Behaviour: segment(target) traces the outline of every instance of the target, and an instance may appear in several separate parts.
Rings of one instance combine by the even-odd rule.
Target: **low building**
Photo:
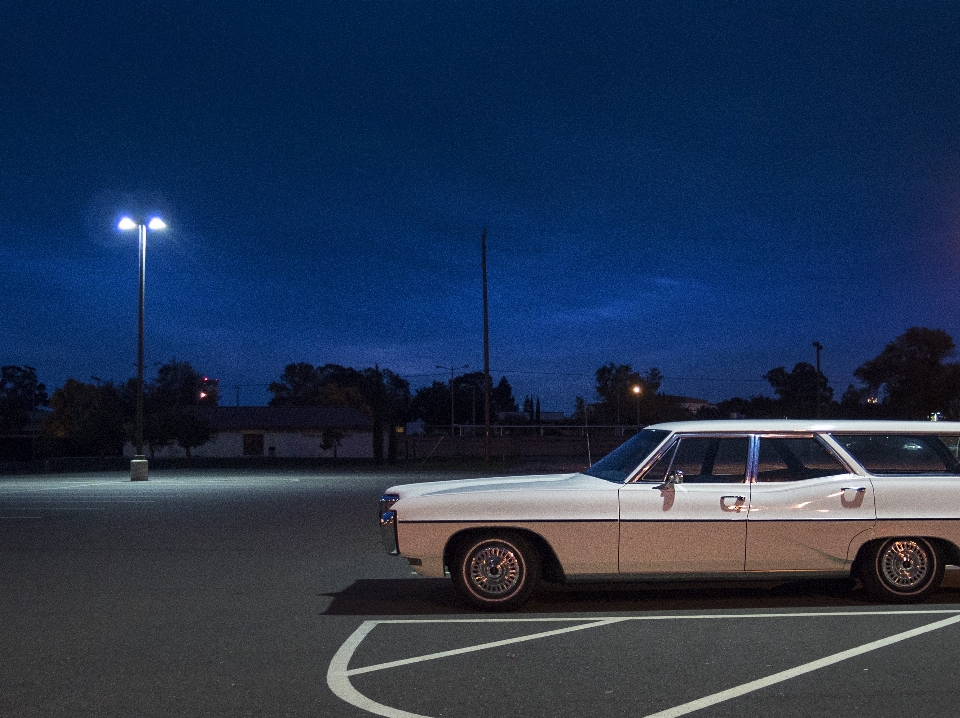
[[[341,407],[242,407],[219,406],[201,409],[200,416],[211,424],[212,437],[208,442],[191,450],[191,455],[198,457],[314,457],[373,458],[372,422],[366,415],[356,409]],[[185,457],[185,449],[173,443],[155,451],[152,455],[156,457]],[[128,443],[123,451],[126,456],[134,455],[134,447]]]
[[[671,399],[679,406],[695,414],[705,407],[712,408],[714,405],[704,399],[683,396],[667,395]]]

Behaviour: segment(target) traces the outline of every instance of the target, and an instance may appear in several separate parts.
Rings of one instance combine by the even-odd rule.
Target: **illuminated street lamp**
[[[138,229],[139,283],[138,342],[138,360],[137,397],[135,442],[136,454],[131,462],[131,481],[146,481],[148,477],[148,463],[143,451],[143,413],[144,385],[143,381],[144,337],[144,304],[146,236],[147,230],[163,230],[167,225],[158,217],[153,217],[147,222],[137,222],[125,215],[118,223],[118,229],[126,231]]]
[[[637,399],[637,412],[636,427],[638,431],[640,427],[640,399],[642,391],[642,386],[638,384],[632,385],[632,392],[636,395]]]

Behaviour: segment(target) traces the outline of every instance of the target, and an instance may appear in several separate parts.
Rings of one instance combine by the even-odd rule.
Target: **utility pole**
[[[819,419],[821,414],[821,389],[820,385],[821,371],[821,363],[820,358],[823,347],[821,343],[815,340],[812,345],[816,350],[816,377],[815,381],[816,403],[816,412],[815,417]]]
[[[488,309],[488,295],[486,249],[487,228],[483,228],[481,236],[482,264],[483,323],[484,351],[484,410],[485,426],[484,459],[487,465],[490,461],[490,435],[491,431],[490,414],[491,382],[489,360],[489,332]]]

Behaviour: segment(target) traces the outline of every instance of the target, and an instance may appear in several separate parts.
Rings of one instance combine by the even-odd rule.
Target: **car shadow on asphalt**
[[[851,579],[814,580],[754,583],[712,582],[676,584],[648,583],[576,584],[542,584],[532,598],[516,614],[547,614],[733,610],[739,609],[762,610],[808,609],[863,606],[879,606],[868,599],[859,583]],[[409,578],[405,579],[359,579],[339,593],[320,594],[333,599],[322,615],[403,616],[427,616],[472,613],[490,615],[461,602],[448,579]],[[944,585],[923,602],[923,606],[960,604],[960,586]]]

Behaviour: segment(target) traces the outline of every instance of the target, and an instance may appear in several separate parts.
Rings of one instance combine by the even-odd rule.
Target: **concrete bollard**
[[[148,481],[148,462],[145,456],[135,456],[131,461],[131,481]]]

